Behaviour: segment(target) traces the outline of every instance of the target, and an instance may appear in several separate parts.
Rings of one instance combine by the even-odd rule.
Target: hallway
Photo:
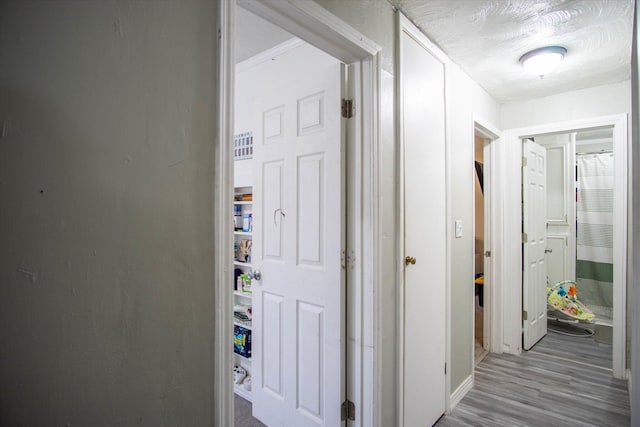
[[[630,420],[629,397],[626,382],[612,377],[611,369],[603,366],[611,366],[611,349],[609,345],[597,342],[592,338],[574,338],[549,332],[532,350],[519,356],[507,354],[488,354],[475,369],[475,386],[456,407],[451,415],[442,417],[435,426],[442,427],[477,426],[582,426],[629,426]],[[576,355],[573,360],[566,356],[572,353]],[[558,348],[558,343],[564,343],[563,349]]]

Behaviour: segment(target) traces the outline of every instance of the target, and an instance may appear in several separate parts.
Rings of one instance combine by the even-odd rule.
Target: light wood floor
[[[595,337],[586,338],[561,335],[550,332],[537,345],[520,356],[488,354],[476,367],[474,387],[457,406],[451,414],[442,418],[436,423],[436,427],[450,427],[471,426],[475,427],[508,426],[547,427],[608,426],[617,427],[630,426],[630,412],[626,382],[614,379],[610,368],[612,364],[610,345],[602,343]],[[251,416],[251,403],[235,395],[236,427],[260,427],[265,426]]]
[[[549,332],[531,351],[523,352],[521,356],[489,354],[476,366],[474,387],[448,416],[444,416],[436,423],[436,427],[483,426],[552,426],[556,427],[597,426],[627,427],[630,422],[629,401],[626,382],[612,378],[611,363],[611,346],[596,341],[595,337],[575,338]]]

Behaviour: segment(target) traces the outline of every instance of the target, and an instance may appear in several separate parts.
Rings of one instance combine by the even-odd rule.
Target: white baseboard
[[[473,387],[474,383],[473,379],[473,375],[469,375],[452,394],[450,400],[450,406],[449,411],[452,411],[455,407]]]

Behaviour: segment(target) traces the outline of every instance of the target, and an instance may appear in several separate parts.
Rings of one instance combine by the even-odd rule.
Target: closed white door
[[[344,388],[345,344],[344,285],[341,255],[344,234],[343,165],[341,127],[341,63],[311,46],[305,45],[271,61],[264,73],[263,95],[256,93],[255,106],[261,125],[254,143],[254,237],[253,268],[261,272],[261,279],[254,282],[253,376],[253,415],[269,426],[336,426],[341,424],[341,404],[345,395]]]
[[[401,35],[401,121],[404,151],[404,249],[404,277],[403,390],[402,413],[404,426],[432,426],[444,412],[445,408],[445,334],[446,226],[445,214],[446,204],[444,86],[444,64],[430,53],[420,41],[418,33],[403,31]]]
[[[523,266],[523,345],[525,350],[529,350],[534,345],[546,334],[547,322],[546,300],[547,268],[545,260],[547,207],[546,176],[547,172],[546,151],[544,147],[529,140],[524,140],[523,151],[526,162],[523,166]]]

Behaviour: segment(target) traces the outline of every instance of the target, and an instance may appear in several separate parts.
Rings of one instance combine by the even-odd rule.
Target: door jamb
[[[510,180],[501,180],[499,186],[504,195],[504,202],[502,206],[504,219],[503,224],[504,234],[500,242],[503,255],[500,268],[504,279],[498,284],[499,292],[510,295],[511,304],[499,299],[496,310],[501,312],[505,321],[498,326],[502,336],[502,351],[519,355],[522,349],[521,333],[522,329],[522,308],[521,304],[522,292],[522,261],[520,255],[521,188],[520,161],[522,154],[521,139],[537,135],[609,127],[613,127],[614,137],[615,186],[614,193],[614,283],[613,375],[616,378],[625,378],[626,351],[626,307],[627,245],[628,163],[628,137],[627,114],[618,114],[571,121],[561,122],[507,130],[503,134],[504,143],[500,145],[500,172]]]
[[[347,185],[359,190],[353,204],[355,211],[347,218],[347,227],[355,230],[345,249],[353,252],[355,263],[350,284],[358,298],[347,302],[349,311],[356,314],[353,323],[354,354],[349,359],[354,361],[348,375],[357,380],[357,385],[347,397],[356,404],[356,425],[378,425],[381,419],[379,400],[382,388],[380,361],[381,339],[378,330],[380,271],[380,222],[381,202],[378,197],[380,185],[378,135],[380,63],[381,47],[314,2],[306,0],[291,0],[284,2],[235,0],[217,2],[218,36],[218,57],[220,62],[216,71],[216,92],[219,100],[216,120],[218,127],[217,141],[214,145],[214,284],[214,325],[213,408],[215,425],[224,426],[233,424],[232,351],[232,315],[233,297],[231,284],[233,269],[231,255],[232,230],[228,226],[232,221],[233,160],[232,155],[234,66],[234,16],[237,3],[341,60],[347,63],[359,63],[359,72],[355,77],[357,87],[361,88],[355,103],[355,121],[358,125],[357,156],[347,159]],[[366,224],[362,218],[371,218]]]

